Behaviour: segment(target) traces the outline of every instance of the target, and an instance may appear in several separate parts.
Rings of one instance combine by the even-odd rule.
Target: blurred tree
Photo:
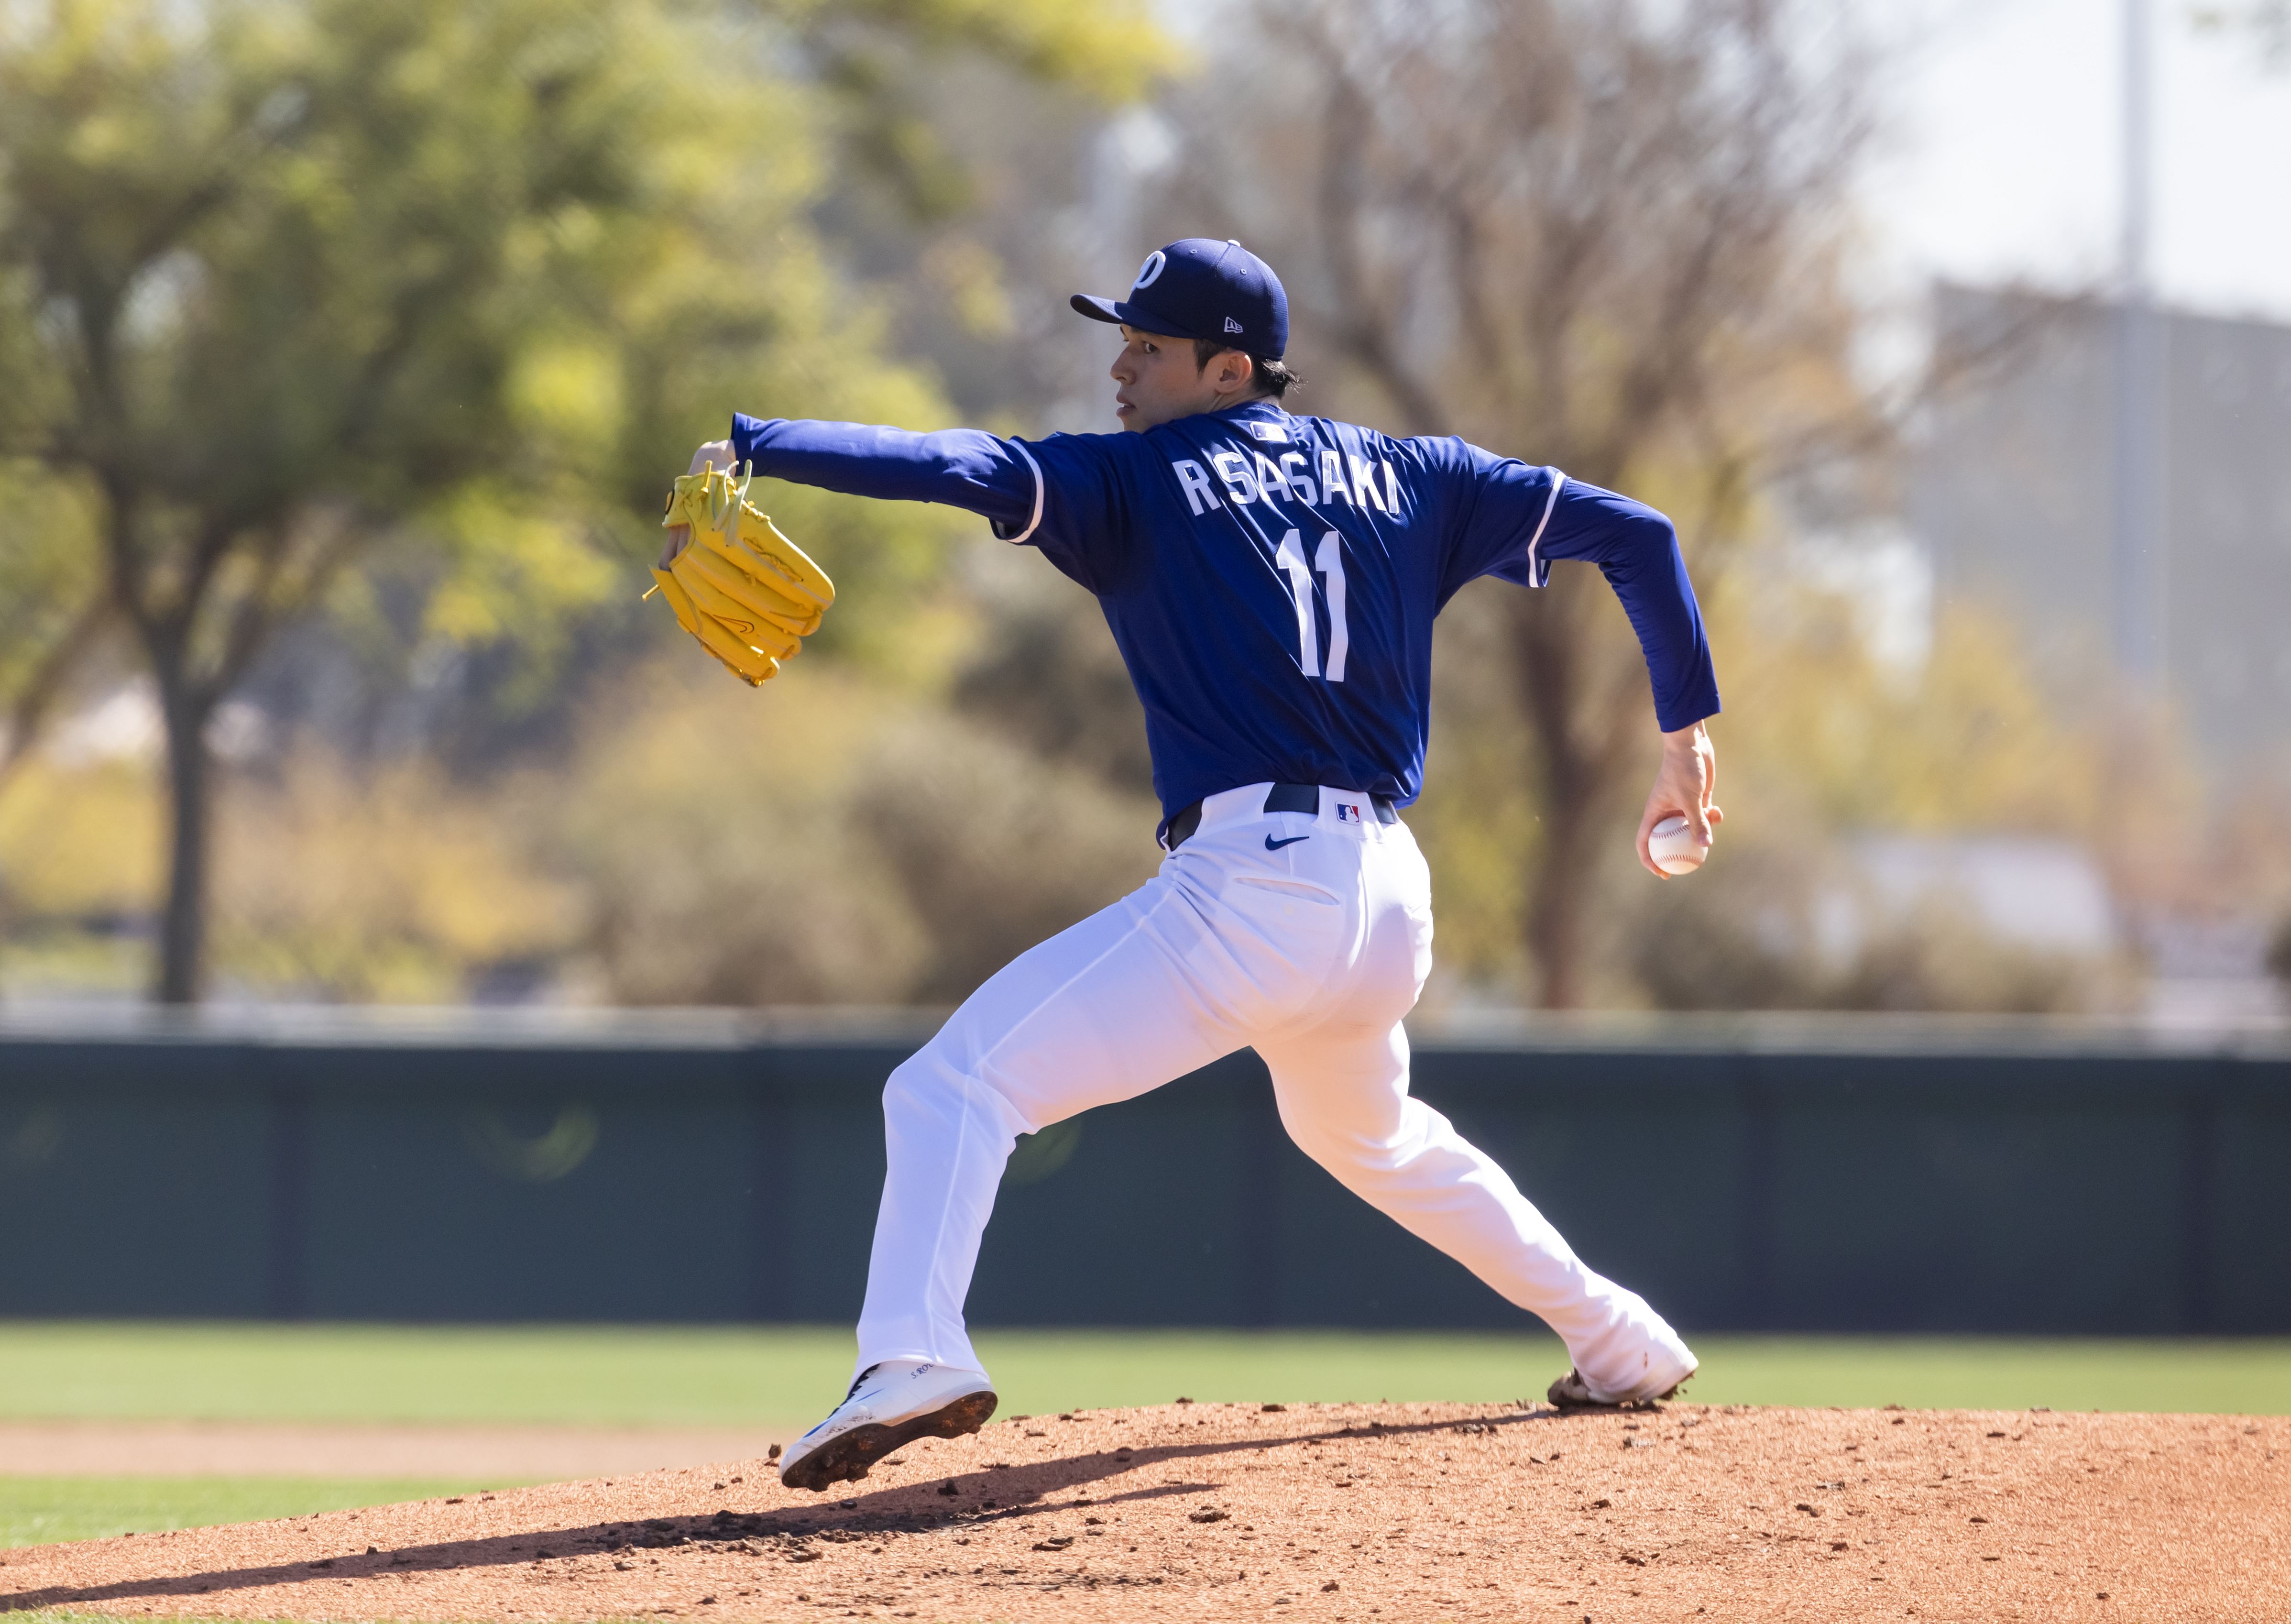
[[[1078,177],[1066,153],[1167,48],[1130,6],[1014,6],[1004,15],[917,4],[829,7],[789,0],[717,0],[728,18],[748,20],[727,36],[760,50],[767,72],[799,82],[800,128],[770,133],[776,155],[803,149],[815,178],[802,213],[835,269],[834,287],[786,258],[787,232],[756,245],[751,261],[774,268],[771,280],[689,287],[716,309],[708,320],[657,321],[657,360],[626,365],[628,409],[667,434],[628,459],[626,527],[645,529],[663,465],[681,465],[688,438],[720,434],[722,407],[937,426],[953,417],[1003,428],[1038,423],[1045,345],[997,325],[1011,314],[1002,285],[1013,268],[1041,269],[1047,216]],[[578,736],[589,701],[658,645],[660,605],[638,606],[630,593],[541,628],[433,614],[454,580],[438,548],[398,544],[371,557],[333,595],[331,614],[275,642],[239,691],[272,720],[278,748],[309,734],[352,760],[431,753],[466,780],[561,759]],[[759,497],[854,591],[810,647],[936,683],[950,601],[937,588],[951,538],[984,536],[984,526],[964,515],[775,485]],[[887,115],[917,125],[961,182],[958,210],[919,218],[869,156],[863,132]],[[652,403],[653,390],[702,406],[685,426]],[[881,70],[855,78],[838,65],[857,49]],[[616,311],[610,329],[626,343],[641,306]],[[1027,300],[1078,329],[1063,300]],[[936,375],[947,398],[914,387],[914,372]],[[704,327],[718,334],[716,348],[693,348]]]
[[[170,1002],[198,995],[212,840],[210,720],[282,627],[354,586],[382,542],[407,543],[431,561],[421,601],[424,635],[449,644],[513,643],[547,656],[572,620],[626,583],[662,482],[734,403],[923,423],[943,409],[917,375],[881,365],[881,325],[826,266],[806,217],[824,186],[832,98],[789,76],[790,34],[826,40],[851,18],[1003,53],[1033,73],[1123,79],[1125,8],[1101,20],[1041,0],[991,7],[953,0],[727,5],[661,0],[53,0],[0,13],[0,466],[13,500],[0,545],[1,617],[0,686],[15,712],[4,750],[20,752],[76,659],[108,624],[125,632],[156,680],[165,726],[170,856],[155,993]],[[779,512],[826,547],[845,583],[917,581],[933,568],[945,525],[916,511],[868,516],[809,492],[780,491]]]
[[[1097,0],[1080,7],[1066,0],[757,0],[763,10],[794,26],[813,60],[815,74],[842,104],[838,131],[853,171],[883,185],[911,221],[945,221],[977,203],[973,170],[961,155],[961,133],[932,118],[918,92],[927,81],[946,75],[952,58],[967,55],[1015,72],[1041,85],[1073,92],[1104,106],[1135,99],[1177,64],[1177,53],[1146,0]]]
[[[102,553],[101,606],[130,631],[156,680],[165,726],[173,836],[157,992],[172,1002],[197,995],[210,846],[209,719],[277,628],[309,607],[396,517],[426,511],[487,567],[440,610],[465,626],[506,600],[547,614],[605,591],[609,567],[543,505],[547,468],[612,441],[615,367],[581,336],[597,298],[655,269],[647,217],[690,212],[704,189],[677,179],[663,151],[663,90],[691,69],[654,29],[655,8],[623,4],[217,4],[195,10],[135,0],[60,0],[12,14],[0,50],[0,149],[7,158],[1,254],[20,339],[6,352],[36,409],[15,412],[11,446],[91,499]],[[67,655],[92,603],[54,644]]]
[[[1149,0],[1029,0],[1020,4],[877,4],[815,7],[806,46],[837,108],[838,183],[816,215],[840,253],[889,298],[899,352],[928,358],[967,422],[1022,433],[1081,425],[1065,407],[1075,390],[1077,346],[1097,357],[1081,369],[1101,379],[1110,355],[1066,308],[1066,294],[1100,278],[1093,261],[1122,269],[1137,261],[1133,222],[1107,217],[1121,189],[1105,172],[1104,156],[1117,127],[1152,117],[1137,102],[1170,79],[1182,60]],[[1097,390],[1093,423],[1111,427],[1110,383]]]
[[[1030,557],[1011,558],[990,554],[991,567],[972,572],[992,629],[957,671],[950,696],[955,710],[985,723],[1041,761],[1091,773],[1121,793],[1151,800],[1153,768],[1145,735],[1143,710],[1096,601]]]
[[[0,789],[24,761],[49,712],[61,695],[71,672],[108,631],[111,610],[87,509],[76,492],[24,467],[0,461],[0,697],[8,707],[0,725]]]
[[[869,839],[873,866],[896,877],[930,947],[905,995],[925,1003],[956,1004],[1008,961],[1152,878],[1162,855],[1151,838],[1158,810],[1149,792],[1117,792],[1094,774],[1034,756],[983,728],[935,716],[886,731],[855,788],[851,816]],[[949,807],[965,807],[971,816],[959,823],[945,815]]]
[[[1430,9],[1381,0],[1259,0],[1254,42],[1178,113],[1194,149],[1178,167],[1178,203],[1222,220],[1282,268],[1298,310],[1296,359],[1330,398],[1403,433],[1453,433],[1667,507],[1679,519],[1698,581],[1710,582],[1753,518],[1753,494],[1818,451],[1865,444],[1877,430],[1847,366],[1855,321],[1837,277],[1845,190],[1866,133],[1859,72],[1851,52],[1808,9],[1764,0],[1472,0]],[[1542,1003],[1572,1006],[1584,998],[1591,898],[1619,818],[1655,763],[1644,673],[1623,618],[1589,572],[1561,566],[1544,593],[1506,592],[1508,679],[1532,742],[1536,845],[1529,861],[1525,937]]]

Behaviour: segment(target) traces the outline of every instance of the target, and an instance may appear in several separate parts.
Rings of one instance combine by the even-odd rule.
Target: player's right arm
[[[1574,559],[1596,566],[1616,594],[1642,646],[1663,749],[1657,776],[1643,811],[1636,846],[1644,866],[1667,879],[1647,848],[1653,826],[1674,812],[1686,817],[1699,844],[1707,847],[1723,814],[1713,802],[1716,760],[1705,722],[1720,709],[1708,638],[1674,527],[1664,515],[1641,502],[1565,477],[1560,470],[1499,457],[1459,440],[1412,442],[1445,471],[1460,500],[1444,563],[1441,600],[1477,575],[1491,574],[1532,588],[1543,585],[1553,560]]]
[[[1665,515],[1643,503],[1596,486],[1563,479],[1537,551],[1539,567],[1553,559],[1574,559],[1596,565],[1615,592],[1642,645],[1662,742],[1656,778],[1643,808],[1636,844],[1643,866],[1659,878],[1670,878],[1652,856],[1649,842],[1656,824],[1674,815],[1685,816],[1696,843],[1707,850],[1724,814],[1715,802],[1716,753],[1705,723],[1720,707],[1708,637],[1674,526]]]
[[[755,473],[848,494],[883,499],[928,502],[960,507],[988,519],[1003,540],[1026,541],[1041,519],[1046,494],[1043,475],[1033,454],[1018,442],[966,428],[922,433],[875,425],[819,420],[761,419],[736,414],[729,438],[703,446],[695,454],[691,471],[752,463]],[[672,530],[664,559],[673,557],[684,541]]]

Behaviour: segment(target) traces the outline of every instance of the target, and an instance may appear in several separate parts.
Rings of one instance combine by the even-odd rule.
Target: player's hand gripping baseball
[[[735,454],[730,440],[705,443],[695,453],[687,470],[687,474],[698,474],[711,467],[731,469],[735,463]],[[657,567],[666,570],[690,543],[691,530],[689,525],[677,525],[668,528]]]
[[[1648,842],[1656,824],[1675,814],[1685,817],[1698,849],[1706,852],[1713,843],[1713,827],[1723,822],[1723,810],[1711,800],[1716,781],[1716,752],[1704,725],[1699,722],[1689,728],[1663,734],[1662,758],[1657,778],[1646,801],[1637,835],[1637,850],[1643,865],[1660,879],[1671,878],[1654,860]]]

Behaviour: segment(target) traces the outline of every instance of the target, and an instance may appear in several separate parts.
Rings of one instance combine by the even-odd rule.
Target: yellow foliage
[[[146,912],[158,896],[164,806],[151,768],[139,762],[111,761],[73,768],[36,755],[25,763],[0,793],[0,888],[12,913],[57,918]]]
[[[1843,597],[1811,589],[1781,594],[1740,579],[1728,582],[1710,602],[1713,646],[1719,653],[1725,714],[1712,725],[1721,757],[1720,802],[1746,819],[1775,795],[1806,807],[1829,829],[2012,831],[2085,835],[2103,797],[2108,755],[2095,728],[2062,714],[2022,654],[2022,640],[2004,617],[1974,606],[1949,604],[1937,615],[1931,655],[1921,673],[1892,672],[1872,660]]]
[[[587,733],[591,743],[576,770],[611,794],[642,794],[641,785],[670,787],[710,804],[707,816],[742,821],[756,810],[752,798],[768,782],[776,799],[808,800],[835,796],[855,767],[857,752],[879,726],[885,702],[864,683],[828,666],[796,670],[768,696],[730,684],[688,643],[678,642],[666,657],[632,671],[619,694],[603,706]]]
[[[426,607],[425,630],[454,641],[468,643],[510,636],[550,651],[575,611],[591,608],[605,600],[625,579],[614,563],[589,544],[589,527],[579,519],[541,509],[510,489],[470,484],[456,490],[437,514],[437,523],[454,541],[452,571],[438,585]]]
[[[608,451],[622,430],[624,408],[618,358],[605,347],[592,342],[564,341],[542,343],[517,358],[508,387],[509,405],[517,423],[535,437],[537,450],[559,458],[594,458]]]
[[[1037,76],[1113,102],[1135,99],[1182,64],[1182,54],[1146,0],[865,0],[856,7],[846,0],[842,8],[888,22],[924,40],[959,40],[972,44]],[[816,17],[830,11],[828,0],[782,0],[777,9],[794,18]]]
[[[726,681],[715,665],[682,640],[668,655],[634,671],[622,691],[591,717],[572,772],[580,792],[565,797],[547,836],[559,866],[577,877],[591,903],[589,943],[616,999],[642,1004],[898,1001],[925,951],[919,927],[878,862],[869,859],[848,809],[851,783],[896,707],[831,664],[800,662],[763,691]]]
[[[484,794],[452,786],[433,768],[418,763],[358,773],[314,752],[294,759],[276,784],[237,783],[223,794],[214,905],[217,964],[223,974],[273,993],[386,1001],[451,1001],[464,995],[469,972],[495,963],[545,955],[562,949],[577,920],[573,896],[534,864],[528,830],[545,792],[518,784]]]
[[[945,298],[959,325],[974,337],[1009,340],[1019,328],[1004,281],[1003,265],[985,245],[968,237],[948,237],[926,250],[918,267],[923,277]]]

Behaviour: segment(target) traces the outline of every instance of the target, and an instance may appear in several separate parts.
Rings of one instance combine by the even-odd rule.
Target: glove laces
[[[712,479],[708,486],[711,527],[733,539],[737,537],[737,519],[755,476],[753,463],[751,460],[735,465],[741,476],[734,483],[734,469],[727,468],[724,483],[719,487]]]

